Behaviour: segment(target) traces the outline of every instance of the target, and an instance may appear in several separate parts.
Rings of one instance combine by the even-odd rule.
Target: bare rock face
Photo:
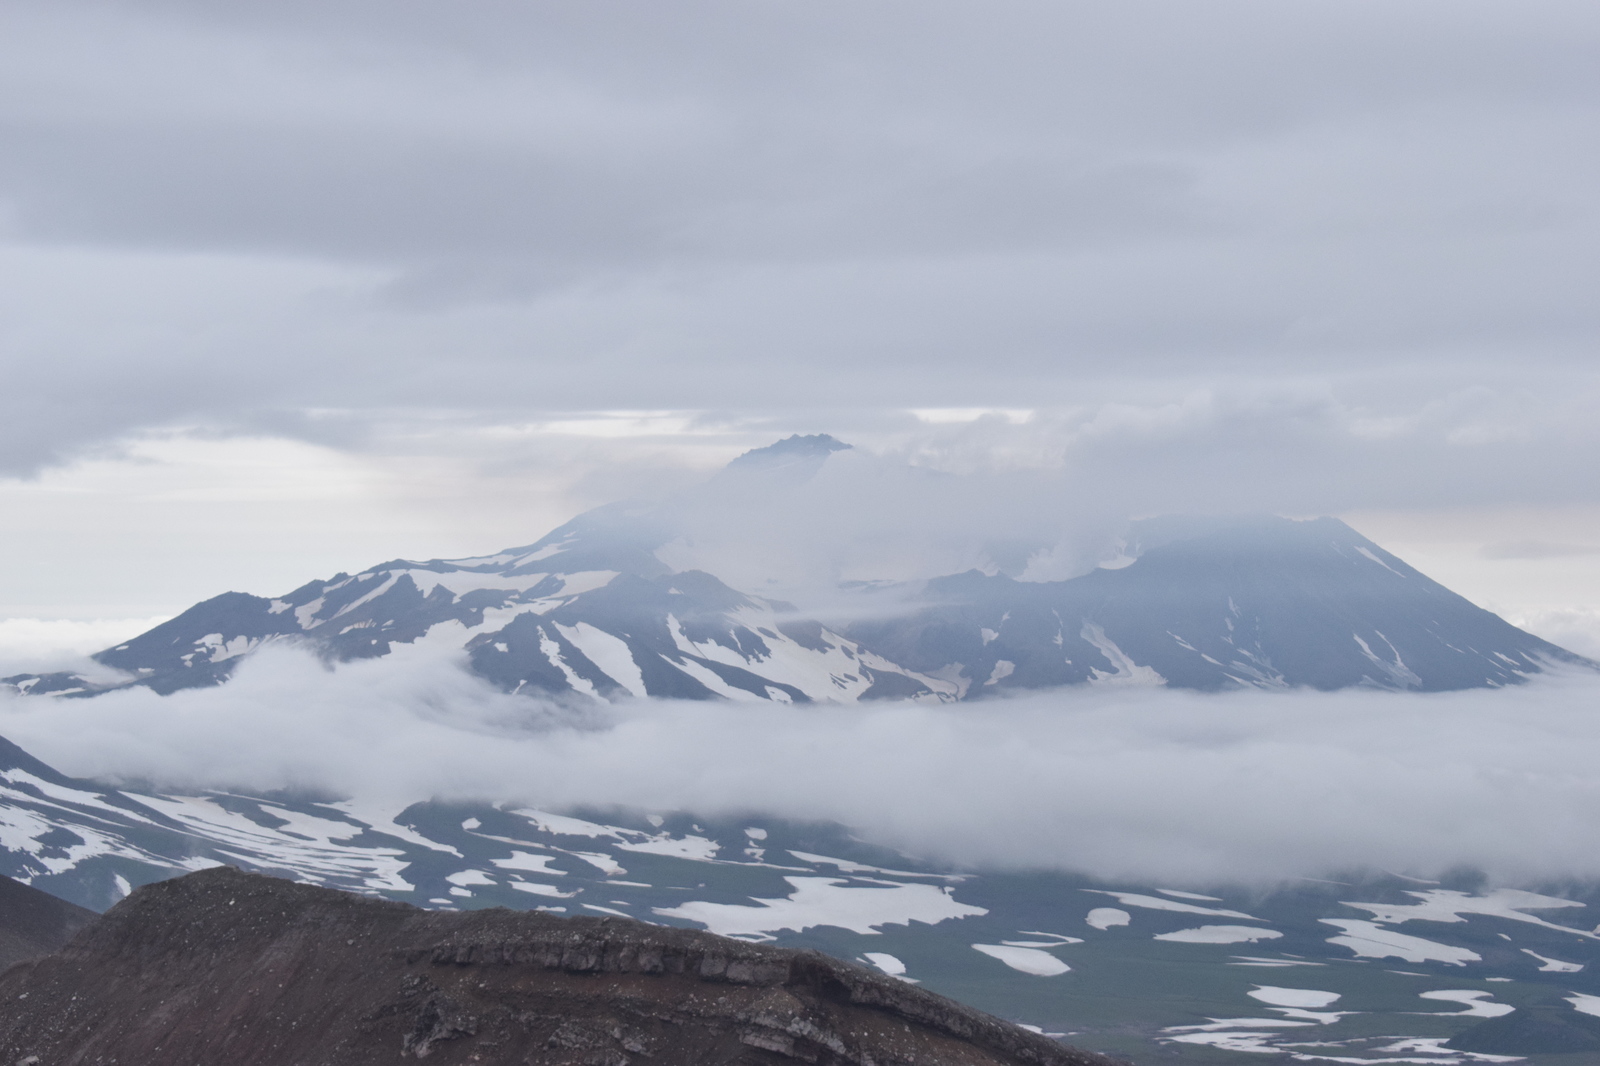
[[[50,953],[62,947],[81,928],[98,917],[95,913],[0,874],[0,971],[22,960]]]
[[[0,1064],[230,1064],[234,1066],[355,1066],[426,1059],[442,1064],[585,1066],[773,1066],[792,1064],[875,1066],[1113,1066],[1111,1059],[1060,1044],[926,991],[815,952],[774,948],[618,918],[572,918],[502,909],[437,913],[220,867],[141,888],[51,956],[24,962],[0,976]]]

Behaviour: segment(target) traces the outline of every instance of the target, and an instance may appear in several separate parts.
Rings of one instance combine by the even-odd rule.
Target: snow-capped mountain
[[[1512,685],[1556,663],[1579,664],[1588,661],[1517,628],[1435,582],[1335,518],[1303,521],[1263,516],[1224,520],[1159,519],[1134,524],[1122,564],[1059,582],[1026,582],[976,571],[937,579],[905,593],[906,612],[851,626],[845,631],[866,647],[910,669],[957,682],[966,698],[983,691],[1088,683],[1159,684],[1208,691],[1239,687],[1339,689],[1354,686],[1431,691]]]
[[[332,661],[385,656],[396,643],[441,642],[463,650],[472,670],[508,691],[607,699],[630,696],[843,702],[883,698],[966,700],[1005,690],[1085,683],[1144,683],[1204,690],[1242,687],[1453,689],[1513,684],[1558,663],[1595,665],[1512,626],[1451,592],[1337,520],[1294,521],[1272,517],[1136,522],[1119,563],[1066,581],[1032,582],[975,571],[874,592],[868,619],[827,624],[784,603],[744,593],[701,570],[673,571],[660,553],[679,536],[679,500],[653,506],[615,504],[584,513],[533,544],[482,557],[384,563],[357,574],[313,581],[275,598],[228,592],[93,658],[127,677],[109,684],[70,674],[28,675],[5,679],[17,692],[83,696],[133,683],[164,692],[222,682],[243,657],[269,641],[298,641]],[[842,444],[822,435],[792,438],[739,457],[713,484],[755,501],[812,477]]]
[[[1600,1053],[1600,890],[1594,884],[1489,888],[1469,873],[1441,883],[1363,872],[1275,886],[1165,886],[1041,871],[949,869],[863,842],[844,827],[761,817],[705,819],[684,811],[547,811],[519,805],[205,792],[177,793],[69,778],[0,739],[0,873],[101,911],[142,884],[221,864],[435,908],[503,907],[637,918],[850,958],[1084,1047],[1187,1066],[1262,1060],[1349,1064],[1526,1062],[1528,1066],[1569,1066]]]

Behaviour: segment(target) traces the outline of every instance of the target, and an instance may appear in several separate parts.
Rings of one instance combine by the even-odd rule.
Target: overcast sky
[[[1062,493],[1114,486],[1128,511],[1233,507],[1338,515],[1491,606],[1575,612],[1600,603],[1600,387],[1595,374],[1600,262],[1600,9],[1592,1],[1282,0],[567,2],[0,0],[0,348],[7,403],[0,430],[0,615],[46,618],[148,617],[228,588],[268,593],[396,556],[464,555],[531,541],[583,506],[686,483],[741,451],[793,432],[831,432],[883,457],[961,472],[1063,470]]]

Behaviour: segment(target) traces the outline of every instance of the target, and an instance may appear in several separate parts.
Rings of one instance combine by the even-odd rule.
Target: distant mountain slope
[[[124,644],[96,654],[96,661],[133,676],[119,685],[93,684],[73,674],[25,675],[4,680],[26,694],[84,695],[137,683],[163,693],[223,682],[243,656],[269,642],[293,640],[336,662],[383,656],[397,643],[440,640],[463,649],[473,669],[507,690],[606,698],[625,696],[750,699],[795,702],[888,698],[953,699],[956,686],[904,670],[812,620],[796,617],[791,605],[742,594],[702,571],[672,572],[653,552],[673,536],[655,512],[615,504],[579,516],[533,544],[484,557],[384,563],[354,575],[339,574],[272,599],[233,592],[209,599]]]
[[[66,950],[0,975],[0,1058],[7,1062],[165,1061],[259,1064],[334,1062],[355,1066],[429,1057],[442,1063],[624,1065],[634,1062],[770,1066],[801,1061],[823,1066],[900,1062],[968,1066],[1115,1066],[1103,1056],[1075,1049],[877,972],[811,951],[795,951],[614,917],[575,917],[497,910],[442,914],[223,868],[141,888],[93,925]]]
[[[270,642],[295,641],[331,661],[382,657],[397,644],[426,641],[461,650],[472,670],[508,691],[585,698],[661,697],[799,702],[880,699],[970,700],[1003,691],[1088,683],[1144,683],[1210,691],[1234,687],[1372,687],[1429,691],[1515,684],[1555,664],[1596,665],[1516,628],[1442,587],[1334,518],[1302,522],[1273,517],[1153,520],[1134,525],[1126,565],[1056,582],[1029,582],[972,571],[900,588],[890,611],[880,593],[855,621],[827,625],[784,603],[742,593],[702,570],[675,572],[657,554],[681,535],[678,516],[693,503],[685,496],[657,506],[614,504],[582,514],[533,544],[482,557],[384,563],[357,574],[312,581],[276,599],[228,592],[93,658],[128,678],[109,684],[66,673],[5,678],[17,692],[75,697],[133,684],[163,692],[222,683],[245,655]],[[795,437],[743,455],[710,482],[714,490],[754,506],[813,476],[843,445],[827,436]]]
[[[960,683],[965,696],[984,691],[1085,683],[1147,683],[1209,691],[1235,687],[1308,687],[1325,690],[1356,686],[1434,691],[1515,684],[1553,664],[1594,664],[1515,627],[1438,584],[1335,518],[1306,521],[1261,517],[1224,522],[1184,523],[1166,520],[1133,529],[1138,557],[1126,565],[1059,582],[1031,583],[974,572],[933,580],[912,594],[905,614],[852,625],[845,631],[864,646],[906,667]]]
[[[60,948],[81,928],[96,917],[96,913],[0,874],[0,972],[21,960],[50,953]]]

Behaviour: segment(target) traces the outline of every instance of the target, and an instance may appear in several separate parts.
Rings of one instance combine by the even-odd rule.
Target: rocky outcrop
[[[0,971],[22,960],[50,953],[62,947],[81,928],[97,917],[95,913],[0,874]]]
[[[775,948],[619,918],[572,918],[502,909],[438,913],[221,868],[140,888],[56,954],[24,963],[0,977],[0,1062],[36,1061],[42,1064],[227,1063],[237,1066],[355,1066],[431,1058],[434,1062],[568,1066],[760,1064],[984,1066],[1110,1066],[1112,1059],[1068,1047],[924,990],[814,952]]]

